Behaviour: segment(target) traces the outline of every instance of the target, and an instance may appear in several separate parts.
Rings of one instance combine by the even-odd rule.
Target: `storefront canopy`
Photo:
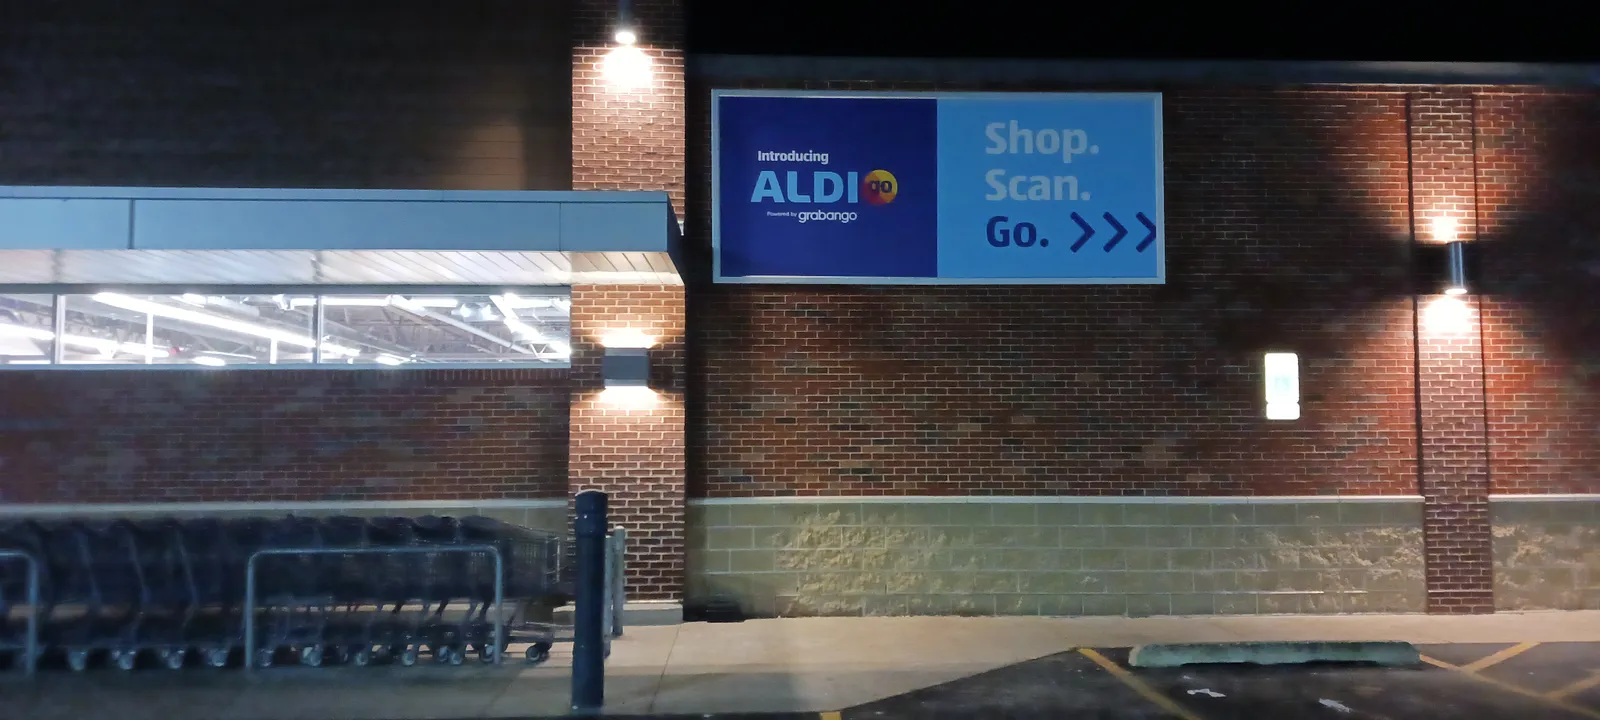
[[[57,187],[0,187],[0,285],[557,285],[603,283],[680,283],[680,230],[665,192],[566,192]]]

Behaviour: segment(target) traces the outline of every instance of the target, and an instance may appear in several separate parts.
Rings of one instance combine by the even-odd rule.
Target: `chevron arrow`
[[[1115,235],[1109,239],[1103,248],[1105,252],[1110,252],[1127,234],[1127,229],[1123,226],[1108,212],[1103,214],[1103,217],[1116,231]]]
[[[1148,229],[1149,233],[1146,237],[1142,239],[1136,247],[1137,252],[1141,253],[1147,250],[1149,246],[1153,244],[1156,238],[1157,232],[1156,226],[1142,213],[1136,213],[1136,219]]]
[[[1074,212],[1069,216],[1082,230],[1083,234],[1070,246],[1070,250],[1076,254],[1096,232],[1090,224],[1088,224],[1078,213]]]

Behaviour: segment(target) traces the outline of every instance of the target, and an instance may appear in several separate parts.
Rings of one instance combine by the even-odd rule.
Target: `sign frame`
[[[714,284],[893,285],[936,286],[972,285],[1161,285],[1166,283],[1166,229],[1163,94],[1159,92],[1018,92],[988,91],[984,92],[783,90],[767,89],[712,89],[711,94],[711,200],[712,280]],[[722,271],[721,198],[721,98],[733,97],[879,99],[992,99],[1035,100],[1056,99],[1064,96],[1086,102],[1142,97],[1152,99],[1155,116],[1154,159],[1158,182],[1155,187],[1156,272],[1153,277],[1116,278],[1090,277],[964,278],[916,277],[809,276],[762,275],[758,276],[725,276]]]

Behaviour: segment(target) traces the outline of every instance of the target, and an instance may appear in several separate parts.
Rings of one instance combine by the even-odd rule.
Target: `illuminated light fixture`
[[[395,300],[396,296],[324,296],[323,301],[324,306],[379,307],[398,304]],[[417,307],[455,309],[459,304],[458,299],[446,297],[418,297],[403,299]],[[310,307],[316,305],[316,298],[302,297],[289,300],[290,307]]]
[[[620,46],[629,47],[633,46],[637,43],[638,38],[632,16],[631,0],[618,0],[618,21],[613,36],[614,41]]]
[[[513,334],[517,335],[526,342],[537,343],[545,341],[544,336],[535,328],[520,320],[512,303],[513,296],[493,296],[491,299],[493,303],[502,313],[502,321]]]
[[[602,360],[602,374],[605,388],[609,390],[619,388],[648,388],[650,368],[649,351],[645,348],[607,348]]]
[[[373,360],[378,363],[389,366],[395,366],[407,363],[407,359],[385,353],[377,355]]]
[[[1264,354],[1264,384],[1266,407],[1266,419],[1271,420],[1296,420],[1300,418],[1300,395],[1297,354],[1293,353],[1274,352]]]
[[[122,342],[106,339],[72,335],[65,335],[60,339],[63,344],[94,350],[108,356],[113,355],[119,352],[156,358],[170,357],[170,352],[166,349],[140,343]],[[49,341],[56,339],[55,333],[41,328],[33,328],[8,324],[0,324],[0,334],[11,336],[18,336],[34,340]]]
[[[310,336],[223,317],[193,310],[165,305],[116,293],[102,292],[92,296],[93,300],[103,304],[128,310],[192,323],[264,338],[295,346],[310,348],[320,344]],[[360,353],[355,349],[324,342],[319,345],[324,352],[351,357]]]
[[[1446,295],[1457,296],[1466,295],[1469,291],[1466,264],[1466,243],[1460,240],[1451,242],[1446,245],[1446,253],[1448,268],[1447,283],[1444,291]]]
[[[195,364],[212,367],[219,367],[226,366],[227,362],[220,358],[209,356],[199,356],[192,359],[192,362]]]

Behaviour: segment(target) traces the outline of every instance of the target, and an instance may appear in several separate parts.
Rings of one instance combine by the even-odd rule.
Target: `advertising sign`
[[[896,284],[1160,284],[1165,278],[1161,96],[1155,93],[860,93],[726,90],[713,92],[712,132],[714,273],[716,282]]]

